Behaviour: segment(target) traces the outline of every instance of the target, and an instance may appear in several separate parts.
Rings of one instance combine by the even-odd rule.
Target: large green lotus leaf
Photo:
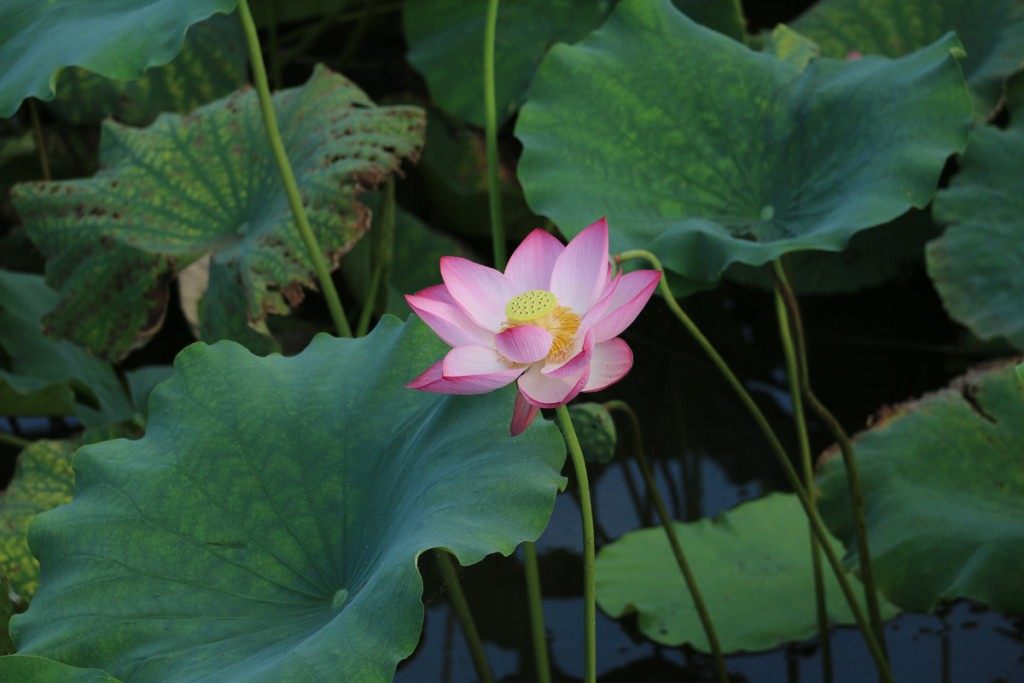
[[[943,235],[929,244],[926,252],[928,271],[948,313],[982,339],[1004,337],[1019,348],[1024,348],[1024,198],[1019,190],[1024,177],[1024,117],[1018,115],[1005,131],[984,125],[973,132],[968,149],[960,160],[960,170],[948,187],[938,194],[932,210],[936,220],[949,226]]]
[[[738,506],[719,517],[674,526],[701,590],[724,652],[768,650],[787,642],[807,638],[816,632],[816,612],[808,524],[798,500],[791,494],[774,493]],[[673,646],[688,643],[703,651],[710,651],[703,629],[662,527],[632,531],[601,550],[597,559],[597,597],[601,608],[616,618],[636,611],[639,629],[651,640]],[[850,624],[855,622],[834,575],[825,572],[828,612],[833,623]],[[893,606],[883,603],[883,615],[887,618],[897,613]],[[855,578],[849,575],[859,597],[863,591]],[[838,540],[832,540],[838,553],[843,549]]]
[[[201,335],[208,341],[232,337],[263,353],[275,347],[265,330],[268,313],[285,314],[314,281],[311,261],[297,230],[266,138],[255,91],[246,89],[185,116],[165,114],[144,130],[109,122],[104,125],[101,154],[103,167],[93,178],[15,186],[13,200],[32,238],[48,258],[46,279],[62,293],[58,306],[43,320],[55,335],[72,339],[104,357],[120,358],[152,336],[162,324],[173,276],[205,255],[211,255],[205,294],[199,304]],[[319,66],[304,86],[278,92],[274,99],[287,153],[292,161],[309,219],[323,249],[334,264],[369,227],[370,213],[357,199],[360,192],[383,181],[406,158],[415,158],[422,144],[423,113],[415,107],[377,107],[350,81]]]
[[[518,169],[530,208],[553,219],[562,231],[574,236],[600,213],[609,219],[613,249],[652,249],[669,269],[688,279],[694,288],[715,283],[729,263],[761,265],[785,253],[803,250],[841,251],[854,234],[929,203],[947,156],[965,147],[972,109],[955,56],[960,44],[952,34],[901,60],[871,57],[851,62],[820,58],[803,67],[748,48],[690,21],[667,1],[625,0],[600,29],[575,46],[556,45],[542,63],[515,131],[525,147]]]
[[[136,411],[110,364],[94,357],[86,350],[70,342],[52,339],[44,335],[41,315],[57,303],[58,296],[38,275],[0,270],[0,347],[9,361],[0,367],[0,415],[77,415],[87,427],[131,419]]]
[[[483,58],[483,40],[487,0],[411,0],[403,6],[404,32],[409,45],[408,60],[425,78],[434,101],[447,112],[482,127],[484,123],[482,64]],[[556,42],[576,42],[599,24],[606,11],[607,3],[601,0],[508,0],[499,4],[495,51],[495,82],[497,111],[499,123],[511,116],[521,103],[537,68],[546,51]]]
[[[969,598],[1006,613],[1024,613],[1024,583],[1020,580],[1024,561],[1024,402],[1012,364],[971,372],[954,382],[949,388],[891,409],[874,427],[857,435],[854,442],[864,493],[874,572],[879,590],[894,603],[911,611],[928,612],[944,599]],[[826,459],[820,470],[821,511],[831,530],[851,548],[855,539],[848,507],[847,488],[841,458]]]
[[[982,118],[988,115],[1001,97],[1003,80],[1020,69],[1024,56],[1024,12],[1018,0],[821,0],[792,23],[793,28],[815,40],[827,55],[842,58],[852,53],[875,54],[897,57],[926,46],[950,31],[955,31],[962,41],[967,54],[963,61],[964,76],[969,84],[977,115]]]
[[[201,105],[229,94],[247,82],[247,61],[245,40],[237,15],[218,14],[189,28],[180,53],[167,65],[147,70],[141,78],[130,80],[112,80],[79,68],[70,68],[62,72],[57,84],[57,95],[50,106],[61,119],[75,124],[96,123],[109,116],[133,125],[147,125],[160,113],[166,111],[187,112]]]
[[[31,96],[44,100],[53,99],[59,74],[65,67],[78,66],[108,78],[128,80],[140,77],[147,68],[168,63],[179,53],[188,27],[214,14],[232,12],[237,0],[109,0],[99,3],[76,0],[5,0],[0,6],[0,86],[0,119],[13,115],[24,98]]]
[[[448,548],[466,565],[494,552],[511,553],[519,542],[538,537],[546,525],[560,484],[565,451],[556,426],[543,420],[514,440],[507,433],[514,390],[461,398],[407,390],[403,385],[442,353],[445,345],[416,318],[404,324],[387,315],[368,337],[341,340],[320,334],[298,357],[256,357],[234,342],[189,345],[176,359],[174,376],[153,390],[147,434],[137,441],[115,440],[81,448],[75,458],[76,490],[72,503],[35,518],[29,542],[42,567],[41,585],[27,612],[14,618],[12,632],[19,651],[85,667],[98,667],[132,681],[244,680],[249,681],[388,681],[417,643],[423,617],[417,557],[429,548]]]
[[[74,480],[71,461],[78,444],[70,441],[39,440],[22,450],[18,458],[15,476],[0,497],[0,571],[8,577],[12,589],[24,600],[30,599],[38,586],[39,564],[29,551],[27,540],[28,526],[37,514],[67,503],[72,499]]]
[[[0,657],[0,680],[22,683],[119,683],[117,680],[100,670],[79,668],[44,658],[20,654]]]

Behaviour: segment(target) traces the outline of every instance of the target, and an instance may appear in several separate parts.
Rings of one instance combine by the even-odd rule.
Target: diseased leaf
[[[266,330],[267,314],[286,314],[314,282],[311,260],[297,230],[268,144],[254,91],[246,89],[185,116],[166,114],[142,131],[111,122],[104,124],[101,154],[103,167],[93,178],[16,186],[13,200],[33,240],[48,257],[47,280],[61,292],[60,302],[43,320],[53,334],[76,341],[102,357],[119,359],[150,338],[162,326],[172,277],[206,254],[211,254],[208,287],[198,306],[202,339],[235,338],[261,354],[277,348]],[[414,107],[376,107],[354,84],[320,66],[305,85],[276,93],[274,100],[285,143],[314,233],[334,266],[368,228],[370,215],[357,196],[398,170],[403,158],[415,159],[422,144],[423,113]]]
[[[570,237],[593,221],[594,207],[600,207],[612,227],[612,250],[640,248],[653,251],[669,270],[687,279],[689,291],[715,284],[730,263],[758,266],[787,253],[806,250],[841,251],[854,234],[929,203],[948,155],[965,148],[972,109],[955,56],[960,45],[952,34],[902,59],[812,60],[803,70],[694,24],[666,1],[623,0],[603,26],[575,46],[556,45],[542,63],[515,130],[524,147],[518,170],[531,209],[552,219]]]

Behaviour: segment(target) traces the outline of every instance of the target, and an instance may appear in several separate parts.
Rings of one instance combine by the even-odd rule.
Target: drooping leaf
[[[72,67],[62,72],[57,82],[56,97],[50,105],[60,118],[73,124],[96,123],[110,116],[132,125],[147,125],[161,112],[170,111],[185,113],[199,106],[227,95],[247,82],[247,62],[245,40],[237,15],[218,14],[189,28],[179,54],[168,65],[149,69],[139,78],[131,80],[114,80],[94,74],[82,68]]]
[[[72,499],[74,480],[71,461],[78,444],[70,441],[39,440],[22,450],[18,458],[15,476],[0,496],[0,571],[8,577],[12,589],[24,600],[30,600],[38,585],[39,564],[29,551],[27,539],[28,526],[37,514],[67,503]]]
[[[103,169],[90,179],[17,185],[14,202],[33,240],[48,257],[47,280],[62,293],[59,304],[44,320],[54,334],[74,340],[104,357],[120,358],[152,336],[162,324],[173,276],[206,254],[212,254],[207,289],[199,305],[201,335],[208,341],[233,337],[261,353],[276,347],[266,331],[267,314],[285,314],[314,282],[311,260],[299,235],[266,138],[255,92],[247,89],[184,116],[165,114],[143,131],[109,122],[104,126],[101,154]],[[352,82],[319,67],[304,86],[278,92],[274,100],[285,143],[312,227],[321,245],[334,264],[368,228],[370,217],[357,194],[383,181],[406,158],[415,158],[422,143],[423,114],[414,107],[376,107]]]
[[[541,420],[515,440],[507,435],[513,389],[478,396],[457,397],[414,392],[403,385],[443,353],[444,345],[423,323],[385,317],[367,338],[341,339],[320,335],[297,357],[255,357],[236,343],[192,344],[177,356],[174,376],[154,389],[146,435],[137,441],[115,440],[81,448],[75,460],[77,484],[74,502],[36,518],[29,541],[42,566],[42,584],[27,612],[14,618],[13,635],[20,652],[102,669],[134,681],[235,680],[266,681],[297,680],[388,681],[417,642],[423,616],[417,557],[429,548],[447,547],[467,566],[494,552],[511,553],[520,541],[537,538],[546,525],[560,483],[565,451],[556,427]]]
[[[13,115],[24,98],[31,96],[44,100],[53,99],[59,73],[68,66],[78,66],[108,78],[126,80],[138,78],[147,68],[167,64],[179,53],[188,27],[215,14],[231,12],[236,7],[236,0],[111,0],[101,3],[84,3],[77,0],[51,0],[47,2],[32,0],[5,0],[0,6],[0,82],[0,119]]]
[[[55,340],[45,336],[41,316],[56,304],[58,297],[37,275],[0,270],[0,347],[9,360],[7,367],[0,365],[0,413],[7,415],[77,415],[87,427],[130,419],[135,412],[111,365],[93,357],[85,350],[67,341]]]
[[[876,54],[898,57],[927,46],[950,31],[955,31],[963,42],[966,55],[962,63],[978,117],[986,117],[992,110],[1001,96],[1003,81],[1021,68],[1024,57],[1024,11],[1017,0],[821,0],[793,22],[793,28],[816,41],[828,56],[844,58],[851,54]]]
[[[967,597],[1006,613],[1024,612],[1024,585],[1019,574],[1024,563],[1024,403],[1012,365],[971,372],[953,383],[949,388],[890,409],[878,423],[855,437],[854,446],[864,493],[874,573],[880,591],[895,604],[912,611],[929,612],[941,601]],[[820,467],[821,512],[831,530],[850,547],[855,547],[844,472],[840,458],[830,458]]]
[[[1024,112],[1017,110],[1009,128],[1002,130],[987,126],[979,127],[972,133],[967,151],[960,159],[960,170],[948,187],[938,194],[933,209],[935,220],[949,226],[943,235],[929,244],[927,250],[928,272],[950,316],[967,327],[981,339],[1004,337],[1020,349],[1024,347],[1024,198],[1019,190],[1024,179]]]
[[[40,657],[18,654],[0,657],[0,680],[22,683],[120,683],[104,672],[96,669],[83,669]]]
[[[893,219],[913,206],[922,207],[930,200],[947,156],[964,148],[972,109],[955,56],[960,44],[952,35],[898,61],[875,57],[852,61],[814,59],[803,70],[694,24],[666,1],[624,0],[601,29],[574,46],[555,46],[543,62],[515,130],[525,148],[518,168],[530,206],[572,237],[589,223],[597,206],[612,225],[612,249],[651,249],[669,269],[689,280],[691,289],[714,284],[730,263],[762,264],[785,253],[803,250],[841,251],[856,232]]]
[[[732,509],[719,518],[674,524],[725,652],[767,650],[787,642],[806,638],[816,632],[816,612],[807,521],[796,497],[790,494],[774,493]],[[597,596],[600,607],[614,617],[637,612],[639,630],[654,641],[672,646],[688,643],[703,651],[710,651],[703,629],[662,527],[632,531],[601,549],[597,559]],[[834,576],[826,570],[827,610],[833,623],[848,624],[855,622]],[[891,605],[883,604],[886,619],[897,612]],[[864,594],[856,579],[849,576],[859,598]],[[838,553],[842,550],[840,542],[833,541]]]

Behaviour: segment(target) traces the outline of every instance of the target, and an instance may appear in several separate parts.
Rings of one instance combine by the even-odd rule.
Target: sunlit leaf
[[[212,254],[207,288],[199,304],[200,330],[205,341],[234,338],[260,353],[276,348],[266,329],[267,314],[286,314],[302,297],[302,288],[314,286],[311,260],[299,235],[268,144],[255,93],[247,89],[184,116],[166,114],[141,131],[108,121],[104,126],[101,156],[104,167],[91,179],[18,185],[13,198],[31,237],[48,257],[47,280],[61,292],[60,302],[43,320],[55,335],[71,339],[104,357],[119,359],[154,335],[162,324],[173,276],[206,254]],[[376,107],[353,83],[321,67],[304,86],[278,92],[274,98],[282,133],[314,232],[333,264],[368,229],[370,213],[358,200],[359,193],[380,183],[407,158],[415,158],[422,143],[423,113],[415,107]]]
[[[856,436],[854,446],[863,487],[874,572],[880,593],[907,610],[931,612],[940,601],[969,598],[1006,613],[1024,612],[1024,585],[1019,572],[1024,564],[1024,403],[1012,365],[1001,366],[969,373],[944,390],[886,410],[878,424]],[[854,540],[842,459],[832,456],[821,466],[821,511],[830,528],[852,549]]]
[[[13,115],[24,98],[32,96],[45,100],[53,99],[59,74],[66,66],[79,66],[108,78],[127,80],[138,78],[147,68],[166,64],[179,53],[188,27],[218,12],[227,13],[235,8],[236,0],[110,0],[100,3],[84,3],[77,0],[5,0],[0,7],[0,119]]]
[[[445,547],[468,565],[493,552],[511,553],[519,542],[538,537],[546,525],[560,484],[565,448],[555,425],[541,420],[515,440],[507,434],[514,389],[463,397],[416,392],[403,387],[446,348],[423,323],[385,317],[369,336],[352,340],[320,335],[297,357],[256,357],[235,343],[192,344],[177,356],[174,376],[154,389],[146,435],[137,441],[115,440],[81,448],[75,459],[77,486],[73,502],[36,518],[29,540],[42,566],[42,583],[27,612],[14,618],[13,635],[20,652],[105,670],[133,681],[236,680],[286,680],[391,681],[397,662],[410,654],[418,641],[423,615],[417,557],[429,548]]]
[[[798,501],[792,494],[775,493],[739,506],[717,518],[674,526],[697,580],[724,652],[768,650],[787,642],[807,638],[816,632],[816,606],[812,575],[808,524]],[[601,608],[616,618],[636,611],[639,629],[651,640],[673,646],[688,643],[703,651],[709,650],[702,626],[662,527],[632,531],[601,549],[597,561],[597,595]],[[855,622],[834,576],[825,570],[828,613],[833,623],[848,624]],[[886,618],[897,613],[891,605],[883,605]],[[851,574],[850,579],[859,597],[863,589]],[[837,553],[842,551],[841,543],[833,541]]]
[[[947,156],[965,147],[972,109],[955,56],[960,45],[952,35],[898,61],[875,57],[851,61],[815,59],[803,69],[696,25],[665,1],[624,0],[600,29],[575,46],[555,46],[543,61],[515,130],[525,148],[518,169],[530,208],[550,218],[570,237],[588,225],[598,209],[612,225],[612,249],[644,248],[654,251],[668,269],[689,279],[691,288],[713,285],[731,262],[759,266],[785,253],[804,250],[841,251],[854,234],[930,202]]]
[[[117,680],[102,671],[94,669],[83,669],[40,657],[19,654],[0,657],[0,680],[13,681],[20,683],[119,683]]]

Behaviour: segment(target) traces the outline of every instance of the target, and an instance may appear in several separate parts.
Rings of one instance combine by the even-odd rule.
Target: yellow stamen
[[[567,359],[572,349],[575,336],[581,322],[581,317],[566,306],[559,305],[554,294],[546,290],[532,290],[518,295],[509,301],[506,307],[507,320],[504,329],[525,325],[533,325],[543,328],[551,334],[553,341],[546,358],[550,362],[561,362]]]

